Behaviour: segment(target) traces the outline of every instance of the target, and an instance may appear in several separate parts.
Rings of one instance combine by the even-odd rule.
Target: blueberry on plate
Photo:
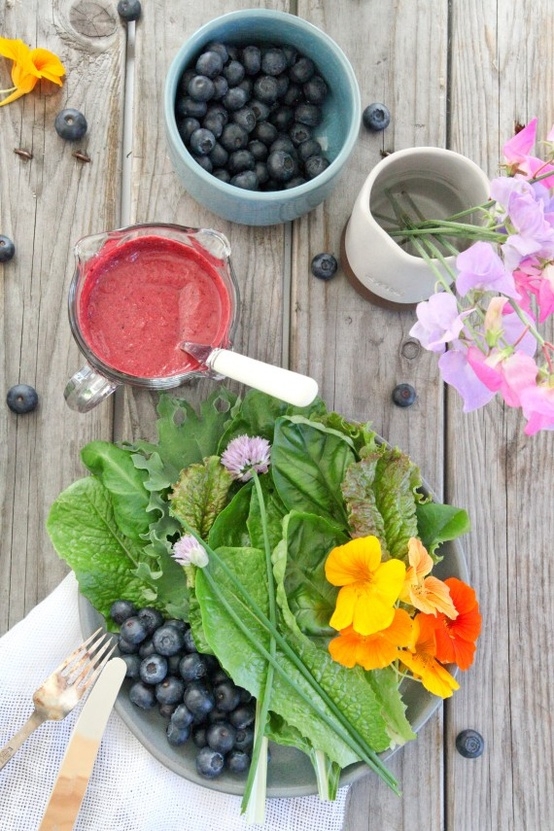
[[[224,722],[218,722],[210,725],[207,731],[206,736],[208,745],[215,751],[225,754],[233,748],[236,735],[236,731],[234,727],[228,723]]]
[[[390,123],[390,113],[387,107],[381,103],[372,103],[365,108],[362,115],[362,121],[367,130],[378,131],[384,130]]]
[[[415,402],[416,396],[416,391],[412,385],[406,383],[402,383],[395,386],[392,393],[392,399],[395,404],[400,407],[409,407]]]
[[[137,609],[133,602],[122,599],[114,601],[110,608],[110,615],[112,619],[116,624],[120,625],[129,617],[137,615]]]
[[[129,698],[131,702],[141,709],[148,710],[153,708],[156,704],[156,698],[153,687],[139,680],[133,683],[129,690]]]
[[[6,399],[9,409],[16,414],[25,414],[35,410],[38,404],[38,395],[36,391],[32,386],[25,384],[18,384],[9,389]]]
[[[122,19],[128,22],[135,21],[139,19],[141,15],[141,5],[140,0],[119,0],[117,7],[118,13]]]
[[[338,268],[338,264],[336,259],[332,254],[326,253],[321,253],[313,257],[311,264],[311,270],[313,275],[319,279],[328,280],[334,276]]]
[[[12,259],[15,253],[15,246],[12,240],[8,237],[4,235],[0,235],[0,263],[7,262]]]
[[[143,659],[140,665],[139,672],[140,677],[143,682],[149,684],[159,684],[166,678],[168,670],[168,663],[166,658],[155,653]]]
[[[79,111],[73,108],[61,110],[56,117],[54,126],[59,136],[63,139],[69,141],[78,141],[85,135],[88,126],[85,116]]]
[[[244,751],[237,749],[233,749],[226,757],[226,766],[228,770],[234,773],[243,773],[247,771],[250,765],[251,757]]]
[[[207,746],[200,749],[196,757],[196,769],[199,774],[207,778],[214,778],[221,774],[224,766],[224,756],[220,753]]]

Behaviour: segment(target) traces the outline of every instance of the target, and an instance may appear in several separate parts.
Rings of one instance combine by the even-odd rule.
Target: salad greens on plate
[[[189,621],[199,650],[213,653],[235,682],[253,694],[258,702],[255,750],[242,808],[250,811],[262,801],[267,739],[301,749],[312,759],[321,798],[335,798],[341,769],[362,759],[395,790],[399,788],[378,754],[414,738],[399,687],[408,669],[397,661],[369,671],[358,661],[335,659],[329,645],[338,636],[354,635],[365,642],[371,635],[331,625],[344,606],[342,584],[330,578],[330,552],[343,556],[353,541],[371,540],[381,553],[373,575],[410,571],[413,541],[424,547],[431,565],[441,559],[440,544],[468,531],[466,511],[436,502],[424,487],[419,469],[406,454],[382,441],[368,424],[354,422],[328,410],[320,399],[302,410],[251,389],[242,399],[221,386],[196,409],[184,400],[162,393],[158,403],[157,441],[116,442],[94,441],[82,448],[82,460],[90,474],[70,485],[53,503],[46,526],[56,551],[75,572],[81,592],[110,625],[110,606],[122,597],[140,606],[154,606],[169,617]],[[268,449],[267,465],[239,470],[225,464],[227,449],[244,436],[263,439]],[[175,552],[185,539],[201,550],[205,561],[180,559]],[[413,610],[407,597],[397,592],[389,612],[400,620],[398,608]]]

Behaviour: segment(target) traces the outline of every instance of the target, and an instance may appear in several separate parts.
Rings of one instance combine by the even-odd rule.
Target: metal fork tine
[[[89,655],[86,663],[79,674],[70,682],[75,686],[90,684],[88,677],[97,666],[98,662],[101,661],[100,668],[107,661],[117,646],[111,642],[111,639],[108,635],[108,639],[97,652],[95,655]],[[85,659],[79,663],[78,668],[80,669]],[[109,650],[108,655],[104,654]],[[105,656],[102,661],[102,656]]]
[[[76,685],[82,685],[84,691],[90,687],[95,681],[111,657],[116,648],[116,644],[113,644],[107,653],[103,658],[100,663],[88,677],[83,680],[79,679]],[[109,647],[109,644],[105,645]]]
[[[95,637],[102,632],[102,627],[100,627],[79,646],[56,668],[52,674],[61,672],[71,664],[75,660],[83,655],[83,651],[87,649]],[[90,648],[94,648],[92,645]]]

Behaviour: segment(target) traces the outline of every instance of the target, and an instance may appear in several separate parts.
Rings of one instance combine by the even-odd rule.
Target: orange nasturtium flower
[[[11,93],[0,103],[1,107],[32,91],[40,79],[44,78],[60,86],[62,85],[61,77],[65,74],[65,69],[59,58],[51,52],[42,48],[36,48],[32,49],[19,39],[11,39],[0,37],[0,55],[12,60],[11,76],[14,86],[5,90],[0,90],[0,94]]]
[[[481,631],[481,618],[478,603],[474,589],[462,581],[456,578],[449,578],[444,581],[449,587],[451,597],[458,614],[455,620],[450,619],[441,613],[431,621],[435,631],[437,651],[437,658],[444,663],[456,663],[460,669],[465,670],[471,666],[475,653],[475,643]]]
[[[412,620],[406,611],[401,609],[395,609],[393,621],[388,627],[371,635],[363,636],[356,632],[351,626],[341,631],[338,636],[330,641],[328,648],[332,658],[339,663],[349,668],[359,665],[366,670],[380,669],[388,666],[399,657],[399,647],[409,646],[412,629]]]
[[[353,539],[345,544],[332,549],[325,563],[325,572],[327,580],[333,585],[342,587],[338,593],[335,610],[329,622],[332,627],[340,631],[351,625],[355,631],[364,636],[370,635],[389,626],[393,621],[395,610],[394,604],[398,598],[405,578],[405,564],[396,558],[381,563],[381,546],[377,537],[371,535]]]
[[[442,698],[452,697],[452,692],[460,688],[457,681],[436,659],[436,644],[434,622],[434,616],[419,614],[412,620],[412,641],[409,648],[398,652],[400,660],[411,672],[415,677],[420,679],[424,687],[430,692]]]
[[[408,556],[409,564],[404,585],[400,595],[402,601],[410,604],[420,611],[437,616],[437,612],[441,612],[449,618],[456,618],[458,613],[451,599],[449,589],[445,582],[429,574],[433,567],[433,560],[419,539],[413,537],[409,540],[408,549]]]

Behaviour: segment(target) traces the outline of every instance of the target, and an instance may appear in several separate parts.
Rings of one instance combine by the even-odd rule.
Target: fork
[[[102,631],[101,626],[62,662],[33,694],[34,709],[27,721],[0,751],[0,770],[4,767],[33,731],[47,720],[62,720],[71,712],[86,692],[91,687],[116,648],[115,644],[111,645],[111,634]]]

